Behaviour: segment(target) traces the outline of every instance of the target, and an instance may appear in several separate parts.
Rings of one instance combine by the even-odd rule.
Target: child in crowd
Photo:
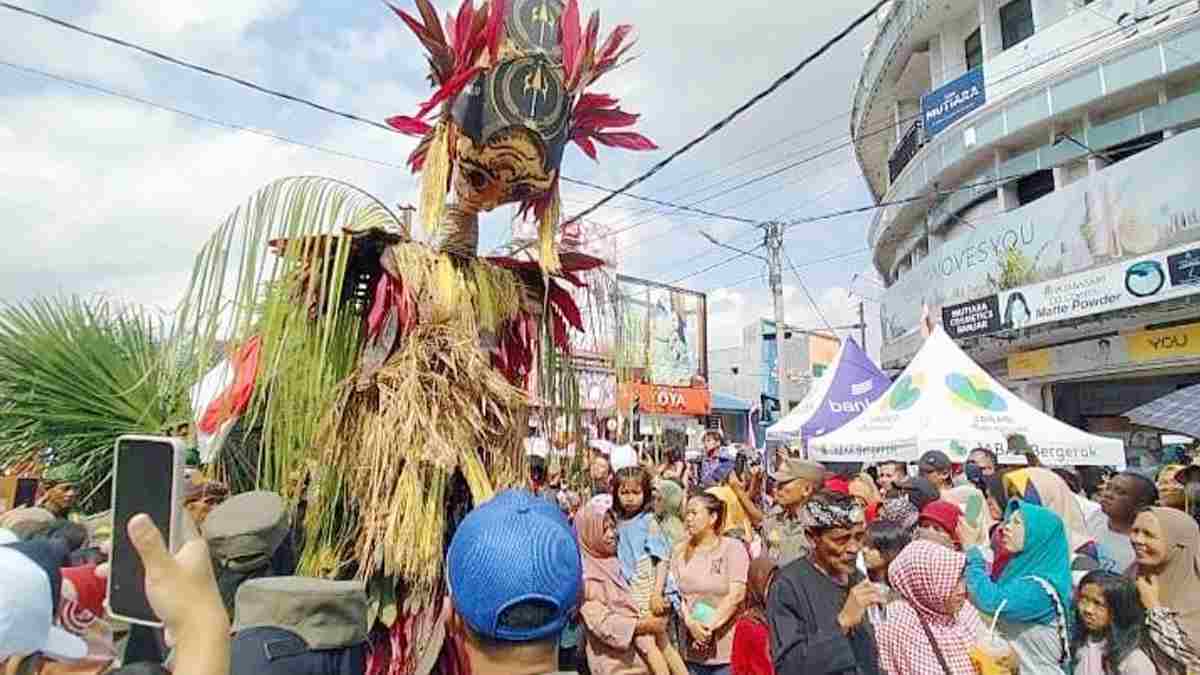
[[[618,553],[622,574],[631,587],[634,603],[642,615],[663,614],[667,611],[664,595],[670,548],[653,514],[652,485],[650,474],[639,466],[621,468],[612,480],[613,510],[617,517]],[[635,647],[655,675],[687,675],[687,669],[679,653],[664,635],[655,636],[645,635],[634,638]]]
[[[1151,675],[1158,672],[1147,652],[1154,651],[1145,631],[1145,611],[1140,603],[1135,585],[1131,579],[1098,569],[1086,575],[1079,585],[1076,597],[1076,614],[1072,647],[1075,657],[1075,675]],[[1180,670],[1163,672],[1185,672]]]

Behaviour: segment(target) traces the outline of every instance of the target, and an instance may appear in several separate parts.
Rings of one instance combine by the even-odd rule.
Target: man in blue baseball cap
[[[525,491],[509,490],[500,493],[468,514],[457,528],[447,554],[448,581],[452,607],[449,627],[465,635],[464,645],[474,673],[503,673],[513,675],[544,675],[558,672],[558,639],[571,614],[577,608],[582,576],[581,559],[576,537],[558,507]]]

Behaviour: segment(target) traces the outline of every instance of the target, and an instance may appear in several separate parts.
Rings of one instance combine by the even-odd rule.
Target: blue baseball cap
[[[582,580],[580,551],[574,533],[562,512],[554,505],[523,490],[505,490],[469,513],[456,530],[447,553],[448,583],[454,608],[475,633],[483,637],[506,642],[527,642],[540,640],[559,634],[578,603]],[[540,605],[549,610],[547,620],[537,626],[507,626],[503,620],[508,610],[522,604]]]

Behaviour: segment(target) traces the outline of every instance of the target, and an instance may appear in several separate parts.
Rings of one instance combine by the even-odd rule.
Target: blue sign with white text
[[[923,122],[927,139],[931,138],[969,113],[983,105],[986,99],[983,67],[977,67],[922,97],[921,104]]]

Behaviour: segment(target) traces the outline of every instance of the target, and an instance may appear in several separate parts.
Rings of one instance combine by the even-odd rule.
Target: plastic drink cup
[[[1009,675],[1017,672],[1017,667],[1015,656],[1009,643],[993,635],[980,641],[977,646],[983,658],[977,665],[981,675]]]

